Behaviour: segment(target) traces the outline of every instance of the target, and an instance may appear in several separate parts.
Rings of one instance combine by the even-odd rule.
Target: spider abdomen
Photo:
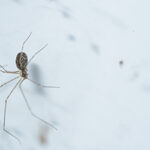
[[[17,68],[21,70],[25,70],[27,66],[28,62],[28,58],[26,54],[27,53],[21,52],[17,54],[16,59],[16,64]]]

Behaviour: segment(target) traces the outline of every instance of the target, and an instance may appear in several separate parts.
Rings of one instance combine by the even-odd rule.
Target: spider
[[[22,45],[21,52],[18,53],[16,57],[16,65],[19,70],[17,71],[8,71],[4,68],[5,67],[0,65],[0,68],[3,70],[0,70],[2,73],[15,74],[19,75],[18,76],[6,82],[1,85],[0,86],[1,87],[17,79],[19,79],[18,81],[10,92],[8,96],[6,97],[5,102],[4,112],[3,125],[3,130],[8,134],[16,139],[20,143],[21,143],[18,137],[17,137],[7,130],[6,129],[6,119],[7,103],[9,98],[13,92],[16,88],[18,85],[20,90],[20,91],[24,99],[28,109],[32,116],[39,120],[40,121],[44,123],[50,127],[55,128],[53,129],[57,130],[53,125],[46,121],[41,118],[35,114],[33,112],[26,98],[22,88],[22,83],[26,80],[28,80],[37,85],[44,88],[60,88],[56,86],[49,86],[43,85],[35,81],[28,78],[28,72],[27,67],[34,57],[45,48],[46,48],[48,44],[47,44],[40,49],[28,60],[27,54],[24,52],[23,51],[25,43],[27,42],[30,37],[32,33],[33,32],[31,32]]]

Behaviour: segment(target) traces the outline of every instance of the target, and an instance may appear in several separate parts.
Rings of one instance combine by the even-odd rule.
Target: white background
[[[8,106],[6,127],[23,142],[20,146],[17,141],[2,130],[3,124],[4,101],[10,91],[15,84],[15,81],[0,89],[0,150],[61,150],[150,150],[150,76],[150,47],[149,40],[150,30],[149,11],[150,2],[147,0],[80,0],[0,0],[0,65],[7,65],[6,69],[16,71],[15,61],[16,55],[20,51],[22,43],[27,37],[32,30],[33,34],[25,46],[24,52],[26,52],[29,58],[39,49],[48,42],[49,46],[34,58],[28,69],[30,78],[47,85],[56,85],[62,87],[59,89],[46,89],[38,88],[28,81],[24,81],[23,88],[27,98],[34,112],[45,120],[54,124],[58,128],[58,132],[49,128],[45,125],[32,117],[27,109],[22,96],[17,88],[8,101]],[[0,73],[0,84],[14,77],[14,75]],[[48,142],[41,144],[39,136],[44,129],[46,129],[45,137]],[[119,61],[124,61],[123,65],[120,66]]]

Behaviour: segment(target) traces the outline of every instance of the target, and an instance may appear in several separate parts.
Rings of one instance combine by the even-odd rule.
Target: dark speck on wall
[[[92,43],[91,46],[92,50],[96,53],[99,54],[100,53],[100,49],[98,45],[94,43]]]
[[[65,11],[60,12],[62,13],[63,17],[69,19],[70,17],[70,16],[69,12]]]
[[[73,42],[77,41],[76,40],[76,38],[73,34],[69,34],[68,36],[68,40],[72,41]]]
[[[121,67],[124,65],[124,61],[122,60],[121,61],[120,59],[119,64]]]

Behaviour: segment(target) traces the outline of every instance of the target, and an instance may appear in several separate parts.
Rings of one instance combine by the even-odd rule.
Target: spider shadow
[[[42,75],[41,77],[40,69],[38,65],[34,63],[33,62],[30,66],[31,71],[30,72],[31,75],[34,80],[39,83],[42,83]],[[35,85],[34,86],[35,91],[41,95],[47,95],[45,89],[39,86]]]

